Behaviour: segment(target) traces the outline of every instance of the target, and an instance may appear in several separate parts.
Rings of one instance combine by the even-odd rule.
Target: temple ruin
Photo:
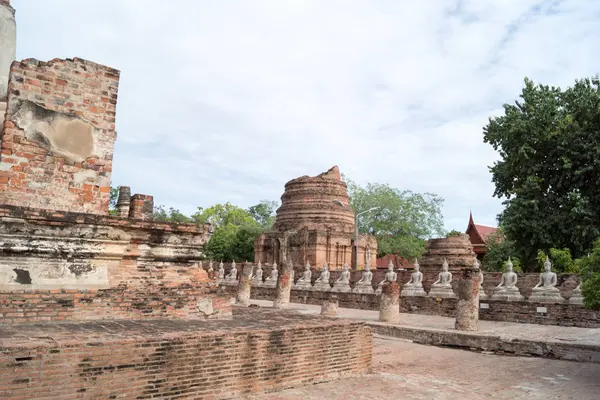
[[[327,262],[331,270],[340,270],[345,263],[359,268],[366,266],[368,257],[371,266],[376,266],[377,242],[373,236],[359,235],[358,264],[356,258],[355,221],[354,212],[349,205],[350,201],[347,190],[347,186],[341,179],[339,168],[335,166],[316,177],[303,176],[285,183],[285,191],[281,197],[282,203],[276,214],[276,221],[271,231],[261,235],[255,240],[255,262],[285,264],[290,259],[294,265],[304,266],[308,263],[320,267]]]
[[[203,249],[213,232],[210,225],[164,223],[152,220],[153,196],[131,193],[129,186],[120,187],[117,216],[108,215],[113,153],[116,138],[115,121],[120,71],[81,58],[15,61],[14,10],[8,0],[0,0],[0,206],[0,398],[222,398],[237,398],[247,393],[281,388],[369,372],[371,365],[371,330],[361,323],[278,313],[273,310],[233,309],[229,298],[218,294],[219,275],[202,267]],[[318,346],[313,342],[317,335],[324,340]]]

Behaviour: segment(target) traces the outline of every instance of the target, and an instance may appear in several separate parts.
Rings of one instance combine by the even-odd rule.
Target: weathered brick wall
[[[28,325],[16,327],[0,327],[0,399],[15,399],[49,398],[65,400],[87,398],[118,399],[181,398],[206,399],[239,399],[248,393],[279,389],[370,373],[372,360],[372,337],[370,328],[360,323],[303,316],[267,310],[245,309],[231,321],[212,321],[208,324],[197,321],[111,321],[65,324]]]
[[[209,226],[181,225],[90,214],[61,212],[2,205],[0,209],[0,236],[3,242],[0,248],[0,323],[23,323],[53,320],[72,320],[106,318],[210,318],[230,316],[231,309],[227,301],[215,297],[216,280],[198,267],[203,247],[210,236]]]
[[[480,308],[480,320],[488,320],[551,325],[600,328],[600,312],[589,310],[580,305],[572,305],[567,303],[555,304],[543,304],[526,301],[516,302],[484,300],[479,302],[485,304],[490,308]],[[290,297],[290,301],[294,303],[320,305],[332,295],[336,295],[340,307],[379,311],[379,297],[374,294],[342,293],[334,293],[318,291],[296,290],[292,289]],[[400,312],[451,317],[456,317],[457,299],[438,299],[426,297],[400,297]],[[275,288],[251,287],[251,299],[270,300],[275,299]],[[233,286],[222,286],[218,288],[221,296],[235,296],[237,288]]]
[[[77,58],[68,60],[55,59],[46,63],[31,59],[12,63],[8,94],[8,106],[0,148],[0,203],[53,210],[84,212],[96,214],[107,214],[114,143],[116,138],[115,119],[119,74],[117,70],[88,61]]]

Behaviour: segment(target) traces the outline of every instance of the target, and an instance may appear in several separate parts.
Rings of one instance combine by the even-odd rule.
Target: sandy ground
[[[481,399],[560,399],[595,400],[600,399],[600,364],[582,363],[535,358],[513,357],[476,353],[468,351],[420,345],[398,339],[375,336],[374,341],[373,374],[357,378],[350,378],[267,394],[255,395],[246,398],[256,400],[305,400],[328,399],[334,400],[351,399],[363,400],[398,399],[454,399],[458,400]]]

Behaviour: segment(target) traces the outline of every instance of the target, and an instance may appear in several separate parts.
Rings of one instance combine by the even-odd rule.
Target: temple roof
[[[473,234],[479,237],[479,238],[484,245],[489,236],[495,232],[499,228],[490,226],[478,224],[475,224],[472,214],[470,211],[469,223],[465,233],[469,235],[473,239]],[[472,243],[475,244],[477,243]]]

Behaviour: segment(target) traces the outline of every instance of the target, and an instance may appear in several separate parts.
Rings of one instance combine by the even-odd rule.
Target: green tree
[[[197,223],[200,224],[210,223],[216,228],[230,224],[238,227],[247,224],[251,224],[252,222],[256,222],[249,211],[234,205],[229,202],[222,204],[216,204],[207,208],[198,207],[198,211],[190,217]]]
[[[455,230],[451,230],[446,234],[446,238],[452,237],[459,236],[465,233]]]
[[[572,258],[570,250],[568,248],[562,249],[551,248],[547,253],[542,250],[539,250],[536,258],[539,268],[542,269],[547,256],[552,263],[552,268],[555,272],[562,273],[579,273],[580,266],[578,262]]]
[[[256,222],[264,229],[270,229],[273,225],[275,221],[275,212],[279,205],[279,203],[275,201],[262,200],[259,204],[252,206],[248,208],[249,213]]]
[[[576,260],[575,261],[580,270],[581,292],[584,298],[584,304],[587,309],[600,310],[600,238],[594,242],[594,243],[590,253],[587,255]]]
[[[503,232],[503,228],[499,227],[496,231],[489,235],[486,239],[486,253],[482,261],[482,268],[487,271],[504,271],[507,260],[510,258],[515,268],[521,266],[521,261],[514,242],[506,238]]]
[[[117,204],[119,192],[119,189],[111,186],[110,188],[109,199],[109,215],[117,216],[119,213],[117,208]]]
[[[437,195],[428,193],[422,194],[406,190],[400,190],[385,184],[370,183],[363,187],[343,176],[344,181],[348,184],[348,192],[351,198],[351,206],[356,214],[374,207],[380,207],[374,211],[361,216],[359,222],[359,232],[372,234],[376,237],[378,244],[378,255],[397,254],[405,258],[411,259],[419,256],[423,253],[425,246],[425,239],[435,236],[444,236],[442,209],[443,199]]]
[[[504,115],[492,118],[484,129],[484,142],[491,144],[501,157],[490,169],[495,187],[495,196],[505,199],[504,203],[506,207],[499,217],[499,221],[504,227],[507,238],[513,241],[527,268],[536,268],[537,249],[547,252],[551,248],[569,249],[573,257],[581,257],[600,234],[600,164],[597,159],[600,152],[600,79],[596,78],[577,80],[573,86],[563,90],[557,87],[537,85],[527,78],[519,100],[514,105],[504,104]]]
[[[167,211],[164,206],[160,205],[154,208],[153,215],[153,219],[157,221],[175,223],[194,223],[193,219],[187,216],[182,213],[177,209],[171,208]]]

